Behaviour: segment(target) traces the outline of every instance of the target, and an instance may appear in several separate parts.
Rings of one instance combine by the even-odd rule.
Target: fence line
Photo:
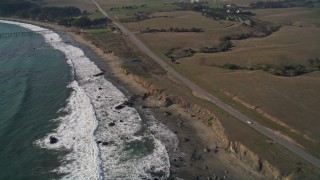
[[[0,39],[3,38],[11,38],[15,37],[28,36],[40,35],[47,34],[51,34],[55,32],[51,30],[43,30],[41,31],[32,31],[18,32],[4,33],[0,33]]]

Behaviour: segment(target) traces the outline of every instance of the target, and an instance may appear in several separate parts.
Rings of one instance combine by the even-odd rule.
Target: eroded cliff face
[[[159,88],[145,79],[135,75],[127,73],[124,69],[124,73],[130,76],[138,83],[148,90],[148,95],[154,96],[165,104],[169,105],[172,104],[176,104],[201,118],[206,125],[211,127],[220,140],[221,146],[235,156],[239,161],[239,163],[248,168],[263,175],[268,179],[281,179],[281,171],[277,168],[273,166],[267,161],[262,159],[248,148],[239,142],[234,142],[229,140],[224,128],[217,117],[207,109],[202,107],[197,104],[185,101],[183,98],[176,96],[171,95],[162,90],[159,90]]]
[[[228,150],[238,158],[244,165],[257,172],[263,175],[269,179],[280,179],[281,177],[281,173],[279,169],[273,166],[267,161],[262,159],[256,154],[252,152],[252,151],[242,144],[238,142],[235,142],[229,141]]]

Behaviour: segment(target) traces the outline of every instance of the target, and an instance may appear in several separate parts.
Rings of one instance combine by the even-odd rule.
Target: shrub
[[[226,63],[228,64],[224,64],[222,67],[222,68],[231,70],[235,70],[242,69],[240,66],[233,64],[232,64]]]

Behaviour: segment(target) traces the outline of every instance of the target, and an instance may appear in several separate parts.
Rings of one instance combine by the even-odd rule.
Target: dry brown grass
[[[198,64],[209,66],[221,65],[226,63],[230,63],[244,66],[244,65],[248,66],[261,63],[268,64],[301,64],[308,65],[307,59],[320,57],[319,45],[320,39],[320,28],[306,28],[287,26],[280,29],[280,31],[274,33],[270,36],[263,38],[252,38],[244,40],[233,41],[235,46],[232,51],[225,53],[201,54],[197,54],[193,57],[182,60],[182,62],[189,61]]]
[[[320,27],[320,8],[312,8],[314,9],[306,8],[287,8],[285,9],[265,9],[253,10],[252,12],[256,14],[258,18],[268,20],[277,23],[281,25],[288,25],[301,26],[316,27]]]
[[[173,96],[182,97],[186,102],[190,102],[198,104],[205,108],[209,109],[214,115],[220,119],[225,129],[230,141],[237,141],[241,142],[246,146],[259,155],[262,159],[267,160],[272,164],[279,166],[284,174],[295,172],[298,167],[302,168],[303,172],[301,175],[314,178],[315,174],[314,169],[298,157],[292,154],[280,145],[272,143],[269,139],[258,133],[254,130],[223,111],[219,108],[204,100],[194,97],[189,89],[184,86],[178,81],[173,81],[165,75],[161,74],[153,74],[152,78],[148,77],[148,81],[154,84],[166,93]],[[125,43],[125,39],[118,34],[114,34],[109,32],[110,33],[92,34],[86,37],[99,44],[99,45],[104,51],[115,50],[115,54],[121,56],[125,61],[130,58],[139,56],[144,63],[148,63],[149,59],[136,51],[135,47]],[[199,68],[197,64],[189,71],[199,75],[206,74],[206,71],[202,72],[207,67]],[[219,69],[217,69],[218,72],[225,73]],[[301,166],[296,164],[302,162]],[[122,50],[117,50],[119,46]],[[128,54],[123,54],[123,52],[128,52]],[[193,79],[191,75],[189,79]],[[193,67],[187,66],[191,69]]]
[[[175,28],[175,27],[182,28],[194,28],[192,27],[201,28],[207,30],[213,30],[220,29],[226,27],[227,27],[233,24],[233,22],[227,21],[215,21],[209,18],[204,18],[201,14],[191,11],[174,11],[170,12],[159,12],[151,14],[150,16],[154,17],[158,17],[159,18],[154,18],[139,22],[132,23],[128,23],[124,24],[131,30],[134,31],[143,30],[147,28],[151,28],[160,29],[162,28],[167,29],[172,27]],[[179,21],[179,23],[176,22]]]
[[[168,12],[154,13],[153,16],[169,16],[169,18],[155,18],[139,22],[125,24],[128,28],[134,31],[143,30],[147,28],[168,28],[172,27],[185,28],[201,28],[206,32],[199,33],[195,33],[191,32],[187,33],[167,32],[163,33],[147,33],[139,34],[139,37],[147,43],[152,49],[159,50],[163,52],[172,48],[179,48],[184,49],[189,48],[193,48],[197,50],[202,47],[206,46],[211,47],[219,43],[219,38],[225,35],[244,32],[248,32],[248,28],[244,26],[233,28],[227,28],[237,22],[223,21],[217,21],[203,16],[198,13],[190,11],[175,11],[173,12]]]
[[[304,146],[315,155],[320,157],[320,149],[318,145],[320,141],[320,120],[319,122],[320,113],[317,108],[320,103],[320,96],[317,95],[320,90],[320,73],[317,72],[293,78],[275,76],[261,71],[230,71],[218,68],[217,65],[222,65],[226,63],[230,63],[244,66],[248,66],[258,64],[276,64],[280,65],[293,64],[297,64],[308,65],[307,59],[320,57],[320,29],[314,24],[317,20],[309,20],[309,16],[315,16],[315,10],[299,9],[295,13],[295,9],[283,9],[281,10],[263,10],[257,17],[283,25],[287,19],[299,18],[300,23],[305,21],[306,27],[292,26],[283,26],[279,31],[274,33],[270,36],[262,38],[252,38],[245,40],[233,41],[235,47],[229,52],[209,54],[199,53],[192,57],[184,58],[178,61],[182,64],[177,65],[171,63],[175,69],[206,89],[242,111],[257,119],[262,123],[271,128],[278,130],[291,137],[296,141]],[[171,18],[157,18],[137,23],[128,23],[126,24],[130,29],[135,30],[148,27],[155,28],[161,28],[170,27],[174,25],[178,27],[190,27],[193,23],[207,31],[203,33],[152,33],[140,34],[139,36],[151,49],[170,63],[170,61],[162,54],[169,49],[178,47],[183,49],[190,48],[197,50],[201,47],[206,46],[210,47],[218,42],[219,37],[229,34],[244,32],[248,31],[247,27],[242,26],[229,29],[220,29],[222,25],[215,21],[191,12],[172,12],[168,13],[161,13],[169,16],[171,13]],[[233,96],[237,96],[240,101],[233,101],[232,97],[228,97],[222,92],[227,92]],[[259,107],[259,112],[256,110],[245,110],[248,104],[254,107]],[[301,13],[306,17],[300,17]],[[277,14],[283,18],[277,18]]]

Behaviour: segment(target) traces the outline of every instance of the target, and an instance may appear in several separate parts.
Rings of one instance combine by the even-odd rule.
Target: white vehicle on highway
[[[251,121],[247,121],[248,124],[252,124],[252,122]]]

